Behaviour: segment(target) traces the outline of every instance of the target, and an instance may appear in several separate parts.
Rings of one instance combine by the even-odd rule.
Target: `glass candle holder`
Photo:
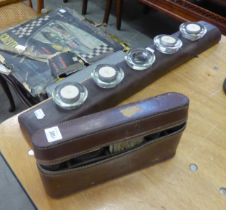
[[[125,57],[125,59],[128,65],[134,70],[142,71],[147,69],[152,66],[155,61],[156,58],[155,57],[154,50],[150,48],[139,48],[135,49],[132,49]]]
[[[154,38],[154,44],[157,50],[164,54],[173,54],[177,52],[182,46],[183,45],[182,41],[178,38],[173,36],[162,34],[164,35],[159,35]]]
[[[91,74],[92,77],[95,82],[99,87],[104,88],[111,88],[115,87],[120,83],[121,83],[124,78],[124,72],[120,67],[112,65],[104,64],[100,64],[95,68]]]
[[[207,28],[203,25],[197,22],[186,22],[181,24],[179,29],[182,36],[182,37],[191,41],[195,41],[204,37],[207,32]]]
[[[52,94],[53,101],[60,107],[68,110],[77,108],[83,104],[86,100],[88,96],[88,91],[86,87],[85,86],[78,83],[66,83],[64,84],[58,85],[54,90]]]

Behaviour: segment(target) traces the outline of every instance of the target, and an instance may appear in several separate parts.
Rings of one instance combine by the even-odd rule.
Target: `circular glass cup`
[[[73,83],[69,82],[67,83],[61,84],[56,87],[53,92],[52,95],[53,100],[55,103],[57,105],[63,109],[69,110],[77,108],[83,104],[86,100],[88,96],[88,91],[86,87],[85,86],[78,83]]]
[[[183,45],[182,41],[178,38],[173,36],[162,34],[163,35],[159,35],[154,38],[154,44],[157,50],[164,54],[173,54],[177,52]]]
[[[154,50],[150,48],[144,49],[146,48],[135,48],[137,49],[132,49],[125,57],[125,59],[128,65],[134,70],[142,71],[147,69],[152,66],[155,61],[156,58],[155,57]]]
[[[124,78],[125,75],[123,70],[120,67],[112,65],[104,64],[100,64],[92,71],[91,75],[93,79],[98,86],[102,88],[112,88],[116,87],[119,83],[121,83]]]
[[[191,41],[195,41],[204,37],[207,32],[207,28],[202,24],[197,22],[185,22],[187,23],[182,23],[179,28],[181,34],[183,38],[187,39]]]

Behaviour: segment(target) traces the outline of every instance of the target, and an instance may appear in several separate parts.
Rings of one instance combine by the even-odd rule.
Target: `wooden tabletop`
[[[140,210],[157,210],[190,210],[201,209],[222,210],[226,209],[226,197],[219,189],[226,186],[226,96],[223,92],[222,87],[223,81],[226,76],[226,39],[224,36],[220,43],[189,62],[183,65],[138,93],[123,102],[126,103],[143,99],[166,92],[174,91],[183,93],[190,98],[190,107],[188,125],[185,131],[178,148],[176,156],[172,159],[162,163],[117,179],[58,200],[50,198],[45,192],[35,162],[34,156],[29,156],[27,152],[31,149],[26,142],[21,132],[16,116],[6,121],[0,125],[0,149],[24,187],[39,209],[44,210],[52,209],[57,210],[67,209],[86,210]],[[190,171],[196,166],[197,166],[197,171]]]

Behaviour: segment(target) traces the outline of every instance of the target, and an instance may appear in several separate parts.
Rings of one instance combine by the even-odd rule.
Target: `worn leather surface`
[[[156,80],[170,71],[194,57],[219,42],[221,35],[219,29],[212,25],[205,22],[201,22],[207,27],[208,31],[204,37],[198,41],[192,42],[180,37],[183,42],[183,48],[173,55],[166,55],[155,50],[156,60],[152,67],[145,71],[134,71],[127,65],[125,61],[117,64],[125,71],[125,79],[116,88],[110,89],[103,89],[97,86],[91,78],[82,83],[87,87],[89,94],[87,101],[82,106],[77,109],[69,111],[58,108],[51,99],[27,111],[19,116],[19,122],[26,132],[27,131],[30,137],[35,132],[40,129],[68,120],[78,117],[96,112],[116,105],[124,99],[130,96]],[[44,119],[38,120],[35,116],[34,111],[41,108],[45,114]],[[180,36],[179,31],[173,35],[176,36]],[[153,48],[153,43],[149,45]]]
[[[226,1],[224,0],[207,0],[205,1],[209,2],[219,5],[223,7],[226,7]]]
[[[179,140],[181,136],[182,131],[170,136],[164,138],[151,144],[148,144],[140,148],[104,161],[96,164],[92,164],[87,167],[76,168],[58,172],[50,171],[43,169],[38,163],[38,167],[43,183],[48,194],[53,197],[61,197],[107,181],[132,172],[152,165],[170,158],[174,156]]]
[[[171,157],[176,153],[176,149],[187,120],[189,100],[186,96],[176,93],[166,93],[143,101],[122,106],[72,120],[58,125],[62,135],[63,139],[55,142],[49,143],[46,139],[44,130],[39,131],[33,136],[32,141],[39,171],[46,190],[49,195],[55,197],[61,197],[69,194],[106,181],[132,172],[165,160]],[[162,136],[157,136],[153,139],[145,142],[124,152],[117,153],[105,159],[80,166],[79,167],[49,170],[46,165],[56,164],[69,159],[93,150],[93,148],[103,147],[115,143],[126,141],[129,139],[143,139],[147,136],[159,131],[163,132],[178,125],[182,125],[177,129]]]
[[[189,102],[187,97],[178,93],[168,93],[135,103],[129,104],[82,117],[69,121],[64,122],[53,126],[57,126],[63,138],[49,143],[44,129],[40,130],[32,136],[32,142],[36,158],[38,162],[47,165],[49,165],[61,162],[77,156],[99,147],[103,147],[117,142],[122,142],[133,137],[146,136],[157,131],[161,131],[174,126],[185,122],[187,118],[188,106]]]

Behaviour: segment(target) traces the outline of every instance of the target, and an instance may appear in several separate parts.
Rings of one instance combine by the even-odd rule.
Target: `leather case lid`
[[[221,36],[219,29],[212,25],[205,22],[202,22],[208,30],[206,35],[202,39],[192,42],[181,37],[179,32],[175,33],[174,36],[179,36],[183,43],[183,47],[177,53],[170,55],[166,55],[161,53],[156,50],[155,52],[156,58],[156,62],[150,68],[145,71],[134,71],[124,61],[118,64],[125,72],[125,78],[118,86],[112,89],[103,89],[97,86],[92,79],[88,79],[82,83],[88,88],[89,95],[85,103],[77,109],[69,111],[58,108],[54,103],[52,99],[48,100],[29,110],[21,114],[18,118],[19,122],[28,133],[30,136],[38,130],[68,120],[78,117],[96,112],[116,105],[124,99],[135,93],[167,73],[171,70],[182,64],[215,44],[220,40]],[[35,111],[41,108],[45,116],[43,119],[36,119]],[[150,47],[154,48],[152,44]]]
[[[59,124],[45,129],[40,130],[33,135],[32,140],[36,158],[43,164],[51,164],[63,161],[99,147],[102,147],[110,144],[127,140],[132,137],[148,135],[154,132],[172,127],[185,122],[187,118],[188,104],[188,98],[182,94],[176,93],[167,93],[147,100],[114,108],[65,122]]]

